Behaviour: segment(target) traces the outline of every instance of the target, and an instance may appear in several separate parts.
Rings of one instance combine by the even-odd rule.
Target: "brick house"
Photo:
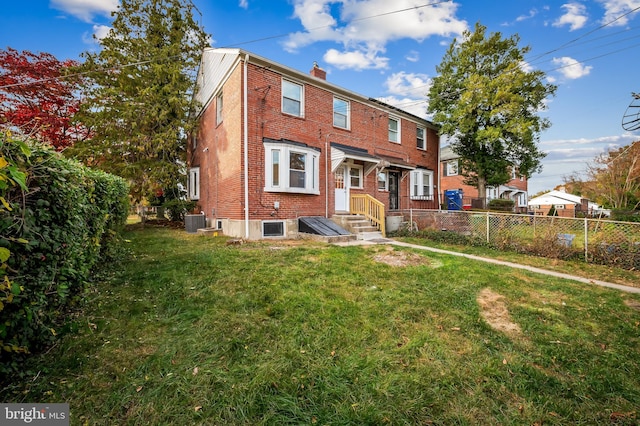
[[[463,195],[463,209],[469,209],[480,206],[477,188],[463,183],[465,177],[460,173],[459,156],[453,152],[450,146],[445,146],[440,149],[441,177],[441,187],[443,199],[445,191],[462,189]],[[526,177],[517,174],[514,169],[511,180],[507,184],[496,187],[486,187],[486,195],[485,206],[493,199],[497,198],[510,199],[514,201],[514,208],[516,212],[527,212],[528,208],[528,182]]]
[[[222,229],[225,234],[250,239],[269,237],[292,237],[298,233],[298,218],[311,216],[329,218],[337,214],[353,211],[354,199],[364,197],[382,205],[385,213],[408,208],[438,208],[438,163],[439,143],[438,128],[433,123],[399,109],[332,84],[326,80],[326,72],[314,64],[310,73],[304,73],[240,49],[209,49],[204,51],[197,79],[196,98],[200,104],[198,130],[191,135],[188,145],[188,191],[190,199],[197,200],[199,211],[206,216],[207,226]]]

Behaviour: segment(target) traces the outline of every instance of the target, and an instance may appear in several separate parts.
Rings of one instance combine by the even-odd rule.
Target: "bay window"
[[[265,142],[265,192],[287,192],[296,193],[319,194],[319,151],[301,144],[278,142]]]

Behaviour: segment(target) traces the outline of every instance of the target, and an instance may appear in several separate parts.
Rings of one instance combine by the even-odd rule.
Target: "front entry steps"
[[[331,217],[333,221],[353,234],[356,235],[358,240],[366,240],[379,239],[383,238],[382,234],[376,226],[372,225],[370,221],[363,216],[359,215],[343,214],[337,214]]]

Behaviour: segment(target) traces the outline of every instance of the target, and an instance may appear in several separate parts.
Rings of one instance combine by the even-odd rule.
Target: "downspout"
[[[243,102],[244,106],[243,111],[243,125],[244,167],[244,194],[245,216],[245,238],[249,239],[249,194],[248,163],[248,106],[247,102],[248,96],[248,81],[247,83],[249,54],[245,53],[243,76]]]
[[[438,199],[438,203],[437,210],[441,210],[442,209],[441,190],[441,173],[442,175],[441,169],[442,167],[441,162],[440,139],[439,135],[438,134],[437,141],[437,162],[438,184],[437,191]]]

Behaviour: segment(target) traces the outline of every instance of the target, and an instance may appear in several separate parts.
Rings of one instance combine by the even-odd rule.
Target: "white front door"
[[[341,166],[334,172],[335,190],[335,211],[349,211],[349,193],[346,176],[347,167]]]

